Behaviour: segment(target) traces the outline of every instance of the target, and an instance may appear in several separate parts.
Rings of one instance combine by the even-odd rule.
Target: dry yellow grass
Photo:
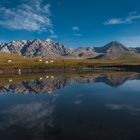
[[[95,66],[117,66],[124,65],[122,66],[129,65],[140,65],[140,60],[96,60],[78,59],[54,59],[54,62],[52,63],[47,64],[45,63],[47,59],[50,63],[50,59],[46,58],[42,58],[36,57],[35,58],[25,57],[17,54],[1,53],[0,54],[0,67],[2,68],[6,67],[11,68],[41,68],[66,68],[64,69],[71,68],[80,68],[91,67],[91,68]],[[8,60],[12,60],[13,61],[9,63]],[[40,59],[43,61],[39,62],[39,60]]]

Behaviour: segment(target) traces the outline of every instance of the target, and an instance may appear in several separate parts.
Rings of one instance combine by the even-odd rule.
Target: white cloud
[[[34,102],[26,104],[20,104],[12,106],[5,110],[0,112],[0,115],[11,116],[6,118],[6,121],[0,122],[0,129],[6,129],[12,126],[13,125],[17,125],[21,126],[26,129],[31,130],[38,129],[38,133],[40,133],[44,132],[44,127],[47,126],[53,127],[54,126],[53,121],[53,114],[55,110],[55,104],[48,101],[45,102],[41,101],[39,102]],[[35,134],[33,133],[32,133],[33,135]],[[44,121],[39,121],[42,120]]]
[[[72,34],[77,37],[82,37],[84,35],[80,33],[80,28],[77,26],[73,26],[72,29],[74,33]]]
[[[113,19],[109,19],[109,20],[105,22],[105,25],[109,25],[122,24],[123,23],[122,19],[116,18],[111,18]]]
[[[111,25],[124,24],[129,24],[134,22],[135,21],[140,19],[140,14],[139,14],[136,12],[133,12],[129,13],[129,15],[125,18],[112,18],[107,20],[104,24],[105,25]]]
[[[48,37],[54,39],[59,37],[57,36],[59,35],[54,34],[52,35],[51,35]]]
[[[8,8],[1,6],[0,7],[0,26],[2,26],[11,29],[19,30],[36,31],[40,31],[40,32],[44,31],[48,31],[52,26],[52,22],[50,18],[51,14],[50,9],[50,5],[48,4],[44,5],[42,4],[42,0],[34,0],[26,2],[26,4],[21,4],[16,7],[12,8]]]
[[[82,102],[81,100],[76,100],[75,99],[74,104],[80,105]]]
[[[81,37],[84,35],[79,33],[74,33],[74,36]]]
[[[132,105],[120,104],[107,104],[104,106],[108,107],[113,110],[127,110],[131,112],[140,112],[140,108],[135,106],[136,105]]]
[[[79,31],[81,29],[77,26],[75,26],[71,28],[73,29],[71,30],[75,31]]]
[[[50,29],[49,31],[51,35],[48,37],[54,39],[60,37],[53,31],[55,30]]]

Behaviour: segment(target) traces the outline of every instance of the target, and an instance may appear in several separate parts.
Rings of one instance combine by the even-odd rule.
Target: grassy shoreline
[[[54,59],[46,58],[34,57],[36,58],[25,57],[15,54],[0,53],[0,73],[7,72],[12,72],[16,71],[16,73],[18,69],[20,69],[24,72],[25,71],[30,72],[35,71],[33,72],[41,71],[45,72],[46,71],[65,71],[84,70],[101,70],[99,69],[106,70],[135,70],[139,71],[140,69],[140,60],[96,60],[78,59]],[[10,60],[11,62],[8,61]],[[47,61],[48,63],[45,62]],[[52,61],[54,62],[51,62]]]

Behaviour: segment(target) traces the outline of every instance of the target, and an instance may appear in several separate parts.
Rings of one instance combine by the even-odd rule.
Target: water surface
[[[95,140],[140,140],[140,73],[124,72],[110,72],[110,73],[68,74],[50,74],[28,75],[17,75],[13,76],[7,75],[0,76],[0,139],[3,140],[57,140],[59,139],[64,140],[88,140],[86,139]]]

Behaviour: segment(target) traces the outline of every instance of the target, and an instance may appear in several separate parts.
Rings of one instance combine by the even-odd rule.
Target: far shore
[[[62,73],[66,72],[64,73],[71,72],[99,72],[106,71],[104,72],[117,71],[129,71],[140,72],[140,65],[90,65],[88,68],[87,66],[79,67],[75,66],[77,67],[55,67],[55,65],[52,69],[52,67],[44,67],[46,66],[39,67],[35,66],[34,68],[34,66],[30,67],[31,66],[24,67],[22,66],[12,65],[12,67],[8,66],[9,67],[5,66],[0,67],[0,74],[17,74],[34,73],[48,73],[53,72]]]
[[[23,73],[42,72],[58,72],[77,71],[108,71],[112,70],[117,71],[140,71],[140,60],[108,60],[90,59],[58,59],[48,58],[42,57],[44,58],[38,57],[26,57],[15,54],[0,53],[0,74],[7,73]]]

